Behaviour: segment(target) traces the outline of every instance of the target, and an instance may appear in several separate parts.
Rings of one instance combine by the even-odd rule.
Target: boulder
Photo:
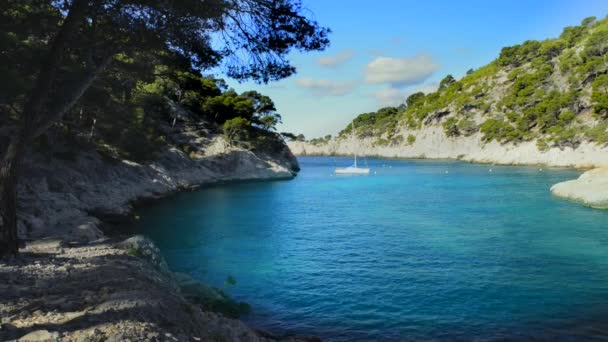
[[[58,341],[60,335],[56,332],[50,332],[47,330],[38,330],[27,334],[18,339],[18,341],[23,342],[45,342]]]
[[[551,187],[552,194],[558,197],[598,209],[608,209],[608,168],[598,168],[584,173],[577,179],[558,183]]]
[[[117,247],[127,250],[129,254],[145,259],[149,262],[158,270],[165,274],[169,274],[169,269],[158,248],[151,240],[141,235],[137,235],[118,243]]]
[[[101,222],[97,219],[89,216],[86,220],[69,230],[66,239],[70,241],[76,241],[82,243],[90,243],[98,240],[104,238],[104,233],[97,227]]]

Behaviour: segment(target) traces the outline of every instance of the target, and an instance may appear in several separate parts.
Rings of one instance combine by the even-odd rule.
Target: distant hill
[[[372,155],[438,157],[493,160],[483,157],[489,153],[476,153],[470,146],[474,141],[482,150],[484,145],[510,147],[526,146],[528,154],[530,144],[534,144],[538,152],[549,152],[553,149],[575,151],[583,144],[588,150],[593,144],[595,151],[603,151],[608,141],[608,18],[600,20],[592,17],[583,20],[580,26],[566,27],[558,38],[541,41],[526,41],[522,44],[503,48],[496,60],[476,70],[470,70],[460,81],[449,75],[442,80],[437,91],[429,94],[417,93],[410,95],[400,107],[386,107],[375,112],[361,114],[355,118],[356,133],[362,152]],[[351,128],[350,124],[333,140],[314,144],[291,144],[295,153],[302,154],[302,149],[314,154],[346,154]],[[464,151],[451,145],[463,143],[469,146]],[[444,153],[433,150],[444,146],[449,150]],[[444,136],[429,138],[430,132]],[[466,157],[475,152],[480,158]],[[546,158],[539,157],[537,162],[544,163]],[[422,138],[424,146],[417,146]]]

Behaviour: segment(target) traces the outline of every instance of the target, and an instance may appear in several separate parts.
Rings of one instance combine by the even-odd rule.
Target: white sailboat
[[[354,157],[354,163],[352,166],[341,168],[336,168],[335,171],[336,174],[369,174],[370,170],[369,168],[362,168],[358,167],[357,163],[357,159],[356,148],[354,152],[353,151]],[[354,120],[351,124],[352,130],[352,137],[354,138],[355,133]]]

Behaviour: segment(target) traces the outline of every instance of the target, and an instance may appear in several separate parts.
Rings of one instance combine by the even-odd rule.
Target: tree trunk
[[[18,250],[17,211],[17,183],[20,172],[20,165],[23,159],[25,150],[31,143],[35,133],[41,134],[42,130],[36,130],[36,124],[47,111],[45,111],[57,72],[62,64],[66,47],[85,17],[89,4],[89,0],[75,0],[61,28],[53,42],[48,55],[41,67],[33,90],[28,96],[21,118],[20,127],[8,147],[0,166],[0,257],[8,255],[16,255]]]
[[[19,132],[11,142],[2,161],[2,165],[0,169],[0,257],[7,255],[16,255],[18,251],[17,220],[17,196],[16,189],[19,165],[21,161],[23,154],[24,145],[21,140],[21,132]]]

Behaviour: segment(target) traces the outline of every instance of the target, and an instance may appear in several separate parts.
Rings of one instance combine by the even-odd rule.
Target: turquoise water
[[[577,177],[579,173],[572,170],[480,165],[446,161],[367,160],[375,174],[367,176],[333,176],[334,167],[351,164],[347,158],[300,158],[302,170],[295,180],[224,185],[179,195],[140,210],[139,228],[156,241],[173,269],[188,273],[203,281],[226,289],[232,295],[251,304],[254,312],[244,319],[251,325],[269,330],[322,336],[326,340],[490,339],[553,338],[559,337],[574,340],[595,337],[607,337],[605,318],[608,306],[608,212],[590,209],[553,198],[548,190],[553,183]],[[235,286],[225,285],[225,278],[230,275],[238,279]]]

